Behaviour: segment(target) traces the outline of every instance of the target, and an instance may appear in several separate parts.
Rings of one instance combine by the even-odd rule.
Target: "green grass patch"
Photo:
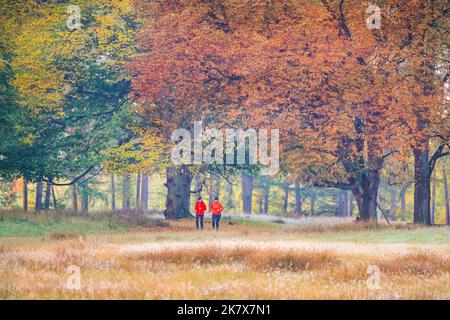
[[[39,236],[57,234],[76,234],[101,233],[123,230],[127,230],[126,226],[120,226],[103,221],[104,222],[97,221],[83,220],[79,218],[68,218],[70,219],[47,221],[37,221],[33,219],[9,220],[0,220],[0,237]]]
[[[87,217],[74,216],[62,211],[58,212],[47,213],[43,212],[39,213],[29,212],[29,213],[10,211],[0,212],[0,237],[22,237],[45,236],[54,239],[65,239],[75,237],[84,234],[124,232],[136,227],[142,228],[161,227],[166,227],[170,224],[159,219],[155,219],[132,213],[128,215],[121,215],[117,213],[97,213],[91,214]]]

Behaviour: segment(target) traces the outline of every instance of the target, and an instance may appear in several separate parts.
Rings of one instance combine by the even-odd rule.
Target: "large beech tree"
[[[376,38],[366,26],[363,7],[353,8],[356,15],[362,8],[362,13],[355,17],[361,19],[359,24],[352,23],[353,29],[348,26],[347,13],[343,7],[319,3],[270,2],[261,8],[260,15],[267,24],[258,40],[249,51],[243,67],[247,93],[246,106],[258,123],[268,122],[281,128],[285,160],[294,172],[311,184],[324,187],[335,187],[351,190],[357,201],[361,217],[366,220],[376,218],[378,186],[384,159],[393,154],[392,146],[401,139],[401,129],[398,125],[399,104],[392,103],[394,96],[387,84],[391,81],[373,54],[383,54],[384,50],[376,49]]]
[[[290,1],[189,0],[185,1],[139,1],[140,9],[144,16],[140,41],[142,52],[128,65],[133,74],[133,97],[148,129],[147,135],[157,135],[169,142],[172,130],[179,128],[191,129],[194,121],[203,120],[206,125],[226,122],[233,125],[281,128],[284,161],[299,179],[316,186],[350,189],[357,202],[361,218],[365,220],[376,219],[380,173],[387,158],[400,162],[408,161],[407,154],[413,149],[416,162],[416,222],[426,222],[430,171],[438,157],[445,155],[446,138],[442,104],[443,85],[448,77],[448,59],[446,55],[447,1],[382,1],[378,3],[381,15],[377,17],[375,8],[355,0]],[[169,190],[165,217],[188,216],[192,166],[186,166],[168,168],[167,183]],[[427,147],[431,137],[439,137],[438,152],[430,156]]]
[[[362,219],[376,219],[380,172],[387,157],[394,157],[399,161],[405,161],[410,147],[414,150],[416,169],[415,221],[429,223],[429,177],[436,159],[447,154],[444,149],[448,140],[442,128],[447,119],[442,108],[442,94],[448,67],[448,58],[442,56],[448,40],[446,36],[448,5],[445,1],[380,1],[382,22],[379,29],[369,28],[370,14],[365,14],[368,5],[357,1],[335,0],[324,0],[313,4],[290,4],[290,10],[285,10],[288,2],[270,2],[266,8],[267,36],[259,45],[265,51],[254,49],[255,54],[246,65],[253,66],[245,76],[254,86],[248,86],[250,99],[246,101],[253,114],[262,114],[264,119],[275,119],[274,124],[282,122],[285,152],[293,169],[309,178],[309,182],[318,186],[332,186],[351,190],[355,196]],[[428,156],[428,142],[433,133],[440,141],[438,149],[432,156]],[[438,67],[447,71],[437,72]]]
[[[239,86],[240,77],[235,68],[236,62],[235,54],[239,52],[229,26],[225,24],[226,14],[219,1],[192,1],[154,2],[140,2],[140,10],[144,16],[140,39],[142,52],[128,65],[134,76],[133,81],[134,101],[144,121],[145,135],[158,137],[168,142],[165,151],[166,157],[170,155],[172,145],[170,141],[172,132],[176,129],[183,128],[192,131],[195,121],[203,121],[204,126],[214,124],[220,125],[222,119],[226,119],[228,123],[237,118],[236,114],[227,107],[240,105]],[[167,178],[166,185],[168,189],[165,214],[166,218],[174,218],[190,216],[190,193],[199,190],[190,190],[194,173],[200,170],[192,165],[177,165],[169,164],[167,168]]]

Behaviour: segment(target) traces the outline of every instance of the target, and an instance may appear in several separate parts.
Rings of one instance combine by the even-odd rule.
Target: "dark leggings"
[[[221,215],[214,215],[213,213],[212,218],[212,223],[213,229],[219,230],[219,226]]]
[[[199,221],[200,223],[201,229],[203,230],[204,225],[203,223],[204,219],[204,215],[202,215],[196,214],[196,228],[199,229]]]

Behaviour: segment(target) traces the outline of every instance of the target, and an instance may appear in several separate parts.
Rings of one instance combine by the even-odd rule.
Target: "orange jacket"
[[[210,209],[213,215],[220,215],[221,213],[224,209],[222,205],[219,201],[215,200],[211,203]]]
[[[207,208],[205,203],[201,200],[199,201],[197,201],[195,207],[196,214],[200,215],[204,215],[204,211],[205,212]]]

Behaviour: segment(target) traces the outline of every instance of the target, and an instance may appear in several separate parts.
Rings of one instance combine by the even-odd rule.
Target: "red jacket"
[[[196,214],[200,215],[204,215],[204,211],[205,212],[207,208],[205,203],[201,200],[199,201],[197,201],[195,207]]]
[[[211,210],[213,215],[220,215],[221,213],[224,209],[222,205],[219,201],[215,200],[216,201],[213,201],[210,207]]]

